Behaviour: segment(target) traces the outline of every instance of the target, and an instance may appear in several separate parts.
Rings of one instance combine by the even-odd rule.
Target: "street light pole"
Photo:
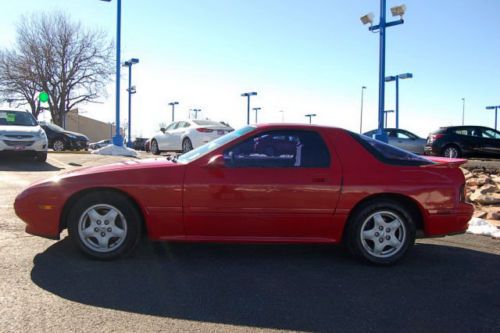
[[[247,97],[247,125],[250,124],[250,97],[252,96],[256,96],[257,94],[257,92],[249,92],[245,93],[242,93],[241,96],[243,97]]]
[[[396,113],[396,128],[399,128],[399,80],[402,79],[406,79],[413,78],[413,74],[411,73],[403,73],[405,74],[401,74],[394,76],[389,76],[385,78],[385,82],[388,82],[395,81],[396,93],[396,104],[395,106],[396,110],[395,115]]]
[[[132,85],[132,66],[135,64],[139,63],[139,59],[135,58],[131,58],[130,60],[126,61],[123,65],[124,67],[128,67],[129,76],[128,77],[128,90],[127,88],[128,96],[128,134],[127,147],[132,147],[131,136],[131,98],[132,94],[136,93],[135,85],[133,88]]]
[[[199,109],[191,109],[191,111],[195,113],[195,115],[194,119],[197,119],[198,112],[200,112],[203,110]]]
[[[462,116],[462,126],[464,126],[464,122],[465,110],[465,98],[462,98],[463,105]]]
[[[309,118],[309,124],[312,124],[312,117],[316,117],[318,115],[314,114],[307,114],[304,116]]]
[[[384,110],[384,119],[385,117],[384,125],[385,123],[384,128],[387,128],[388,118],[388,113],[394,113],[394,110]]]
[[[360,18],[363,24],[371,24],[369,30],[373,32],[379,31],[380,36],[379,47],[379,94],[378,117],[378,128],[375,137],[376,139],[385,142],[389,142],[384,129],[385,91],[385,53],[386,43],[385,39],[386,35],[386,28],[397,25],[403,24],[405,22],[402,18],[406,10],[406,6],[404,5],[393,7],[391,10],[393,16],[400,16],[400,20],[390,22],[386,22],[386,0],[380,0],[380,21],[378,25],[372,26],[374,14],[370,13]]]
[[[496,132],[497,128],[497,112],[500,107],[500,105],[497,106],[487,106],[486,109],[489,110],[495,110],[495,125],[494,127]]]
[[[255,122],[257,125],[258,121],[258,111],[262,110],[261,109],[261,107],[254,107],[253,109],[255,112]]]
[[[364,92],[367,87],[366,86],[362,86],[361,93],[361,104],[360,121],[360,135],[362,132],[362,125],[363,115],[364,97]]]
[[[116,106],[116,132],[113,138],[113,144],[117,146],[123,146],[123,138],[120,131],[120,80],[121,58],[121,0],[117,0],[117,18],[116,41],[116,88],[115,92]],[[102,0],[100,1],[111,2],[111,0]]]
[[[175,102],[171,102],[167,104],[170,105],[172,108],[172,122],[176,121],[175,120],[175,105],[177,105],[180,103],[176,101]]]

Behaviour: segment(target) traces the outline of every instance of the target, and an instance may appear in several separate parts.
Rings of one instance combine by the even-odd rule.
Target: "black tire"
[[[54,141],[52,145],[54,151],[62,151],[66,149],[68,149],[67,148],[63,140],[58,139]]]
[[[192,150],[193,148],[191,140],[189,138],[185,138],[182,142],[182,153],[186,153]]]
[[[459,147],[453,144],[452,144],[445,146],[442,150],[441,155],[445,157],[458,158],[462,156],[462,153]]]
[[[40,152],[39,154],[38,152],[36,156],[35,154],[34,160],[37,162],[46,162],[47,158],[47,152]]]
[[[158,144],[156,140],[152,140],[151,145],[151,153],[154,155],[158,155],[162,152],[159,149],[159,148]]]
[[[86,194],[79,199],[68,214],[67,223],[69,235],[74,244],[85,254],[93,259],[104,260],[112,260],[130,254],[137,245],[140,239],[142,219],[140,214],[130,200],[122,194],[110,191],[101,191]],[[113,210],[117,214],[113,221],[111,221],[112,217],[106,217],[106,214]],[[97,215],[96,221],[92,221],[92,208]]]
[[[415,219],[410,210],[403,204],[397,201],[388,199],[372,200],[364,204],[356,209],[351,216],[346,227],[346,244],[350,252],[356,257],[366,262],[378,265],[390,265],[395,263],[403,258],[414,243],[415,239]],[[397,225],[396,219],[400,222],[400,227],[390,229],[390,225],[393,221]],[[392,242],[399,242],[399,245],[393,245]],[[385,222],[379,224],[376,220]],[[373,235],[367,236],[368,233]],[[379,230],[382,226],[383,230]]]

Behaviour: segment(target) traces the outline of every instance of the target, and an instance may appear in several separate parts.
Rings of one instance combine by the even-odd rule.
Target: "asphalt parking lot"
[[[218,332],[283,330],[324,332],[341,331],[416,331],[469,332],[500,331],[500,241],[481,236],[463,235],[419,241],[407,258],[397,266],[385,268],[363,265],[349,257],[341,247],[319,246],[152,243],[145,240],[132,257],[112,262],[96,262],[83,257],[64,236],[61,241],[47,240],[24,233],[24,224],[15,216],[12,206],[15,197],[20,190],[32,182],[74,168],[118,162],[129,158],[100,156],[85,154],[51,154],[46,164],[36,164],[21,160],[0,161],[0,332],[36,331],[49,332],[71,331]]]

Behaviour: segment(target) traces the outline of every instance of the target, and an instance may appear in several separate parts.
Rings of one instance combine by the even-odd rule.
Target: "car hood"
[[[0,125],[0,135],[3,134],[28,134],[35,135],[39,133],[41,128],[40,126],[22,126]]]
[[[133,160],[126,161],[105,165],[88,167],[84,167],[73,170],[59,174],[57,177],[61,179],[64,178],[99,174],[111,172],[124,172],[142,169],[152,169],[162,167],[173,167],[179,165],[179,164],[169,161],[165,158],[153,158],[155,159]]]
[[[73,135],[79,138],[83,138],[88,141],[88,137],[80,133],[69,131],[65,131],[62,133],[67,134]]]

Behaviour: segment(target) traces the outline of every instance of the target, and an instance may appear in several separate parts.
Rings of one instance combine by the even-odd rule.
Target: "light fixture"
[[[406,11],[406,5],[403,4],[403,5],[396,6],[391,8],[392,17],[393,16],[400,16],[402,18],[404,15]]]
[[[365,25],[369,24],[372,25],[373,23],[374,18],[374,14],[370,12],[371,13],[369,13],[365,15],[360,18],[361,22]]]

